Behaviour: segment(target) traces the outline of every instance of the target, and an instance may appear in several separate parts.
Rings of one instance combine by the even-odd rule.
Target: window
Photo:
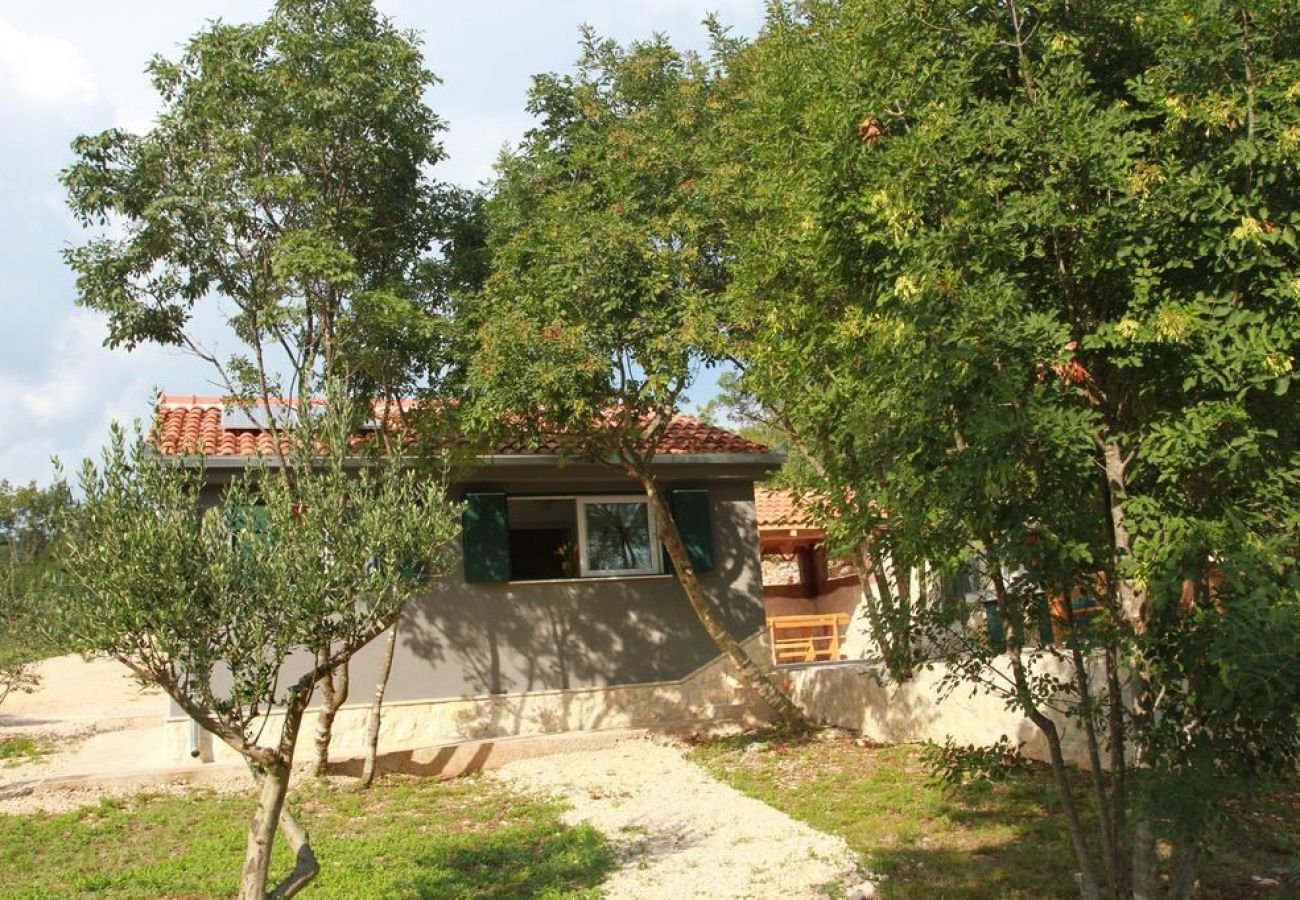
[[[651,538],[654,533],[648,501],[640,497],[582,497],[577,499],[582,575],[621,575],[658,573],[660,569],[658,540]]]
[[[656,523],[645,494],[574,496],[509,496],[501,492],[471,492],[466,495],[462,519],[462,545],[465,580],[470,583],[653,575],[666,574]],[[691,488],[671,490],[667,499],[693,568],[700,573],[713,569],[713,549],[709,497],[706,489]]]
[[[509,498],[507,505],[509,528],[509,573],[512,580],[538,580],[576,577],[579,573],[577,517],[573,498]]]

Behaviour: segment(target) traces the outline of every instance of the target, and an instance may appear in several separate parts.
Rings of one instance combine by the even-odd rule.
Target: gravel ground
[[[614,844],[622,867],[601,888],[609,898],[790,898],[821,897],[837,888],[849,893],[861,879],[852,853],[841,839],[817,831],[764,804],[718,782],[683,757],[681,748],[647,740],[631,740],[608,749],[512,762],[494,774],[512,787],[529,793],[558,795],[571,806],[564,819],[572,825],[587,820]]]

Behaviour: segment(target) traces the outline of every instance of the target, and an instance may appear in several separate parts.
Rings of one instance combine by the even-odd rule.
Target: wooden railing
[[[841,647],[850,616],[845,613],[829,614],[776,616],[768,618],[769,637],[774,660],[776,664],[831,661],[842,659]]]

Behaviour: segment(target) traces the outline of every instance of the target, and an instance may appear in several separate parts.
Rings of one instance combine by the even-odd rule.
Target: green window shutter
[[[986,623],[991,646],[998,652],[1003,652],[1006,648],[1006,640],[1004,626],[996,601],[992,600],[984,600],[983,604],[986,616]]]
[[[256,561],[258,548],[268,548],[273,542],[273,535],[266,507],[261,504],[247,504],[243,505],[225,505],[223,511],[231,536],[232,548],[238,550],[241,561],[246,565],[251,565]]]
[[[227,523],[236,545],[241,546],[246,557],[251,557],[253,542],[268,546],[273,540],[273,534],[266,508],[262,503],[243,505],[230,505],[223,508]]]
[[[462,517],[464,578],[469,583],[504,581],[510,578],[508,516],[506,495],[502,493],[471,493],[466,496]]]
[[[673,490],[669,494],[669,504],[692,566],[698,572],[709,572],[714,566],[709,491],[702,489]]]
[[[265,506],[260,504],[236,505],[224,507],[229,528],[235,532],[250,532],[254,534],[268,534],[270,530],[269,519]]]

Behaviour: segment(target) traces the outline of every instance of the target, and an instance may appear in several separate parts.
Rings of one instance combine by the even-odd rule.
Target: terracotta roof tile
[[[191,455],[228,456],[270,454],[275,451],[270,434],[266,431],[247,429],[228,429],[223,426],[222,413],[226,400],[218,396],[184,395],[164,395],[161,400],[155,425],[154,439],[160,452],[166,455]],[[678,414],[670,422],[658,452],[670,455],[699,454],[766,454],[767,448],[733,433]],[[551,440],[534,449],[513,441],[500,443],[493,452],[503,455],[553,455],[559,453],[559,442]]]
[[[805,496],[786,490],[755,487],[755,504],[757,523],[760,531],[820,530],[819,526],[814,522]]]

